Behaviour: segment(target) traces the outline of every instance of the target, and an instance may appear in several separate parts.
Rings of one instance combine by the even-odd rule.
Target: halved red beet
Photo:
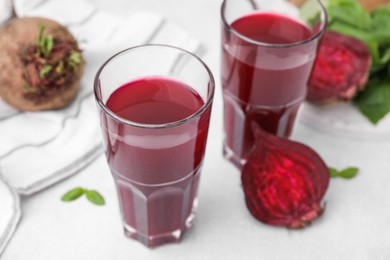
[[[371,55],[369,50],[365,43],[358,39],[335,32],[329,32],[325,33],[318,50],[317,57],[313,69],[311,77],[308,84],[308,89],[307,100],[313,103],[325,104],[337,101],[347,101],[353,98],[357,93],[364,88],[367,81],[371,65]]]
[[[249,210],[252,215],[263,223],[291,228],[302,228],[322,215],[324,208],[322,204],[322,200],[328,187],[329,181],[329,172],[326,165],[317,153],[306,145],[283,138],[278,137],[267,133],[258,126],[255,125],[253,130],[256,140],[252,151],[246,163],[243,167],[241,176],[246,203]]]

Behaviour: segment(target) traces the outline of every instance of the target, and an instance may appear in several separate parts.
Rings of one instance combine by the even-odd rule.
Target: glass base
[[[234,165],[239,169],[241,169],[244,164],[246,163],[246,159],[242,159],[237,155],[227,146],[226,142],[224,142],[223,147],[223,155],[225,159],[226,159]]]
[[[124,223],[124,234],[129,238],[137,240],[143,244],[148,247],[155,247],[163,244],[172,243],[179,243],[183,238],[186,231],[193,226],[195,218],[195,213],[191,213],[185,221],[185,225],[182,229],[178,229],[171,232],[167,233],[152,235],[148,235],[142,234],[138,232],[132,227]]]
[[[200,173],[200,166],[195,171],[186,177],[175,182],[165,184],[153,185],[145,185],[132,182],[117,174],[114,177],[116,181],[122,213],[122,220],[126,236],[139,241],[148,247],[153,247],[167,243],[180,241],[186,230],[192,226],[194,221],[196,209],[198,204],[197,195]]]

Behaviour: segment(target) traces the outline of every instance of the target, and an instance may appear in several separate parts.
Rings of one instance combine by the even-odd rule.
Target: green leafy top
[[[48,95],[46,94],[54,95],[63,88],[71,85],[77,78],[76,76],[79,70],[80,66],[84,61],[77,43],[71,39],[66,39],[66,37],[56,37],[52,35],[45,35],[45,26],[40,26],[36,43],[29,45],[24,52],[21,52],[21,59],[24,65],[24,70],[23,74],[26,83],[22,86],[28,91],[24,94],[26,98],[33,99],[38,103]]]
[[[369,30],[373,28],[373,22],[371,17],[369,13],[355,0],[329,0],[327,6],[327,12],[329,19],[329,25],[335,22],[339,22],[360,29],[365,30]]]
[[[37,51],[37,55],[46,58],[48,57],[53,49],[54,45],[54,40],[52,36],[50,35],[44,35],[45,27],[40,25],[38,39],[37,44],[38,46]]]

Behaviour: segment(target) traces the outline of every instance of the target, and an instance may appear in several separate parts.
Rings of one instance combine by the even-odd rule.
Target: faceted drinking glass
[[[221,8],[222,28],[222,53],[221,68],[224,111],[224,128],[225,132],[223,153],[225,157],[240,168],[245,162],[254,142],[252,127],[254,122],[265,130],[282,137],[290,137],[294,127],[300,106],[306,95],[308,81],[316,55],[318,44],[326,28],[327,16],[324,8],[320,1],[314,0],[297,0],[293,1],[281,0],[224,0]]]
[[[210,116],[214,92],[214,80],[211,72],[204,62],[194,55],[184,50],[175,47],[164,45],[144,45],[125,50],[111,57],[98,71],[95,79],[94,88],[103,137],[103,143],[106,156],[116,187],[119,199],[125,234],[129,237],[138,240],[147,246],[156,246],[164,243],[179,241],[185,232],[193,223],[195,210],[197,203],[197,193],[206,144]],[[176,82],[172,86],[168,84],[169,95],[180,95],[173,86],[180,83],[190,87],[193,92],[198,96],[202,104],[196,111],[189,116],[173,122],[155,123],[141,123],[121,117],[107,106],[107,102],[115,91],[130,82],[142,82],[143,79],[149,80],[154,79],[158,84],[160,79],[162,83]],[[143,115],[159,118],[159,111],[152,113],[141,111]],[[127,89],[135,96],[140,95],[135,90]],[[157,93],[150,99],[150,103],[161,94]],[[117,100],[129,98],[119,96]]]

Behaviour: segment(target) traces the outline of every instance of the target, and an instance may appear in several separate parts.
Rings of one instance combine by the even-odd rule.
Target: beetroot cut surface
[[[267,133],[259,127],[255,125],[254,134],[256,139],[254,147],[246,163],[242,169],[242,182],[247,206],[251,214],[260,221],[267,224],[292,228],[303,228],[323,214],[324,208],[321,203],[329,184],[329,172],[327,166],[316,152],[307,146],[302,144],[272,135]]]
[[[371,55],[369,49],[361,40],[335,32],[330,31],[325,33],[319,47],[310,80],[309,78],[307,100],[313,103],[322,104],[331,103],[335,101],[347,101],[353,98],[357,93],[364,88],[368,78],[371,65]]]

